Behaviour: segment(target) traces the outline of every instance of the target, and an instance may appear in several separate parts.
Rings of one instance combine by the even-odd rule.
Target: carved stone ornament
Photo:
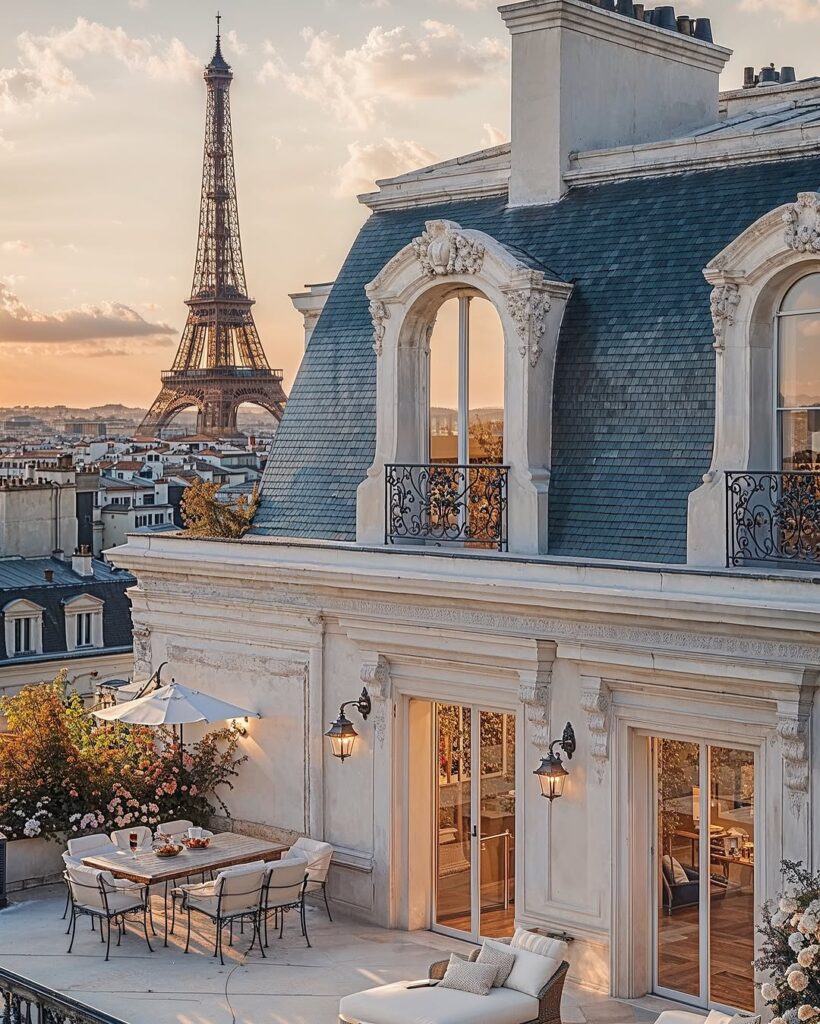
[[[381,356],[383,349],[383,343],[386,331],[387,322],[390,318],[390,313],[385,303],[380,300],[370,300],[369,309],[373,327],[373,335],[374,339],[373,350],[377,356]]]
[[[785,242],[788,247],[798,252],[820,252],[820,226],[818,222],[818,203],[820,203],[820,194],[813,192],[798,193],[797,201],[788,208],[783,217],[785,225]]]
[[[523,359],[529,353],[531,366],[535,367],[542,352],[540,341],[546,331],[546,316],[550,308],[550,301],[545,292],[530,289],[522,289],[508,292],[506,297],[508,310],[513,320],[520,339],[519,352]]]
[[[597,678],[584,678],[580,697],[580,707],[586,714],[590,738],[590,754],[598,781],[603,781],[605,767],[609,759],[609,743],[611,700],[609,688],[604,680]]]
[[[148,678],[153,672],[151,661],[151,637],[150,628],[143,626],[135,626],[132,633],[133,637],[133,646],[135,677],[142,678]]]
[[[525,708],[527,719],[531,727],[531,737],[533,745],[542,757],[548,752],[550,740],[550,695],[551,681],[550,677],[544,678],[540,676],[522,679],[519,684],[519,699]]]
[[[372,719],[375,737],[379,746],[383,746],[387,735],[387,726],[389,711],[388,703],[392,693],[392,682],[387,658],[380,654],[368,652],[364,655],[360,675],[361,681],[367,689],[373,702]]]
[[[412,241],[414,251],[424,273],[431,277],[455,274],[476,274],[482,269],[485,252],[485,247],[481,242],[467,238],[456,223],[444,220],[427,221],[424,233]]]
[[[808,793],[809,783],[808,728],[807,720],[803,715],[787,712],[778,712],[776,729],[782,752],[784,776],[784,784],[787,791],[793,813],[799,818],[801,808]]]
[[[718,353],[723,353],[726,329],[734,324],[734,312],[740,301],[740,293],[737,285],[730,283],[716,286],[711,292],[710,305],[713,324],[713,332],[715,339],[713,346]]]

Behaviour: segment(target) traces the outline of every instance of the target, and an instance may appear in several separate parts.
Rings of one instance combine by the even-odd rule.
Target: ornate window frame
[[[802,276],[820,270],[820,192],[798,193],[795,202],[782,205],[760,217],[708,263],[703,272],[707,281],[713,286],[710,301],[716,357],[715,422],[712,461],[701,486],[689,494],[687,560],[690,565],[723,566],[726,559],[726,472],[779,470],[779,454],[775,451],[776,313],[788,289]]]
[[[42,627],[43,607],[24,598],[18,598],[7,603],[2,609],[4,624],[6,656],[10,659],[35,655],[43,653],[43,632]],[[31,651],[17,652],[15,648],[15,621],[27,619],[31,621]]]
[[[85,593],[66,599],[63,603],[67,651],[100,649],[104,646],[103,627],[103,615],[104,601],[94,595]],[[82,614],[91,614],[91,644],[77,645],[77,617]]]
[[[573,285],[555,280],[486,233],[464,228],[449,220],[427,221],[424,232],[395,255],[365,289],[369,299],[377,361],[376,457],[357,493],[357,542],[365,544],[384,544],[385,465],[426,461],[429,344],[437,310],[446,299],[460,295],[481,295],[492,303],[500,319],[504,338],[504,461],[510,468],[508,489],[509,551],[517,555],[547,552],[547,506],[551,460],[552,396],[555,359],[559,329]]]

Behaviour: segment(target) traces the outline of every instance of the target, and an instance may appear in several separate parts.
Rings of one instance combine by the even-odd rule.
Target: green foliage
[[[258,492],[255,486],[250,496],[241,495],[235,501],[227,502],[220,501],[217,495],[222,485],[201,480],[194,483],[186,490],[181,503],[181,512],[184,523],[189,533],[194,536],[217,538],[240,538],[247,532],[257,511],[259,502]]]
[[[98,723],[88,714],[78,693],[67,689],[64,673],[52,682],[25,687],[19,694],[0,700],[0,713],[7,718],[8,732],[0,734],[0,830],[10,839],[29,837],[57,838],[142,824],[154,825],[161,821],[182,817],[204,823],[218,808],[227,815],[228,811],[220,791],[230,788],[245,757],[237,757],[238,733],[233,727],[210,732],[197,743],[181,746],[170,730],[111,723]]]
[[[761,994],[774,1015],[773,1024],[797,1024],[820,1019],[820,902],[820,873],[814,874],[802,867],[802,863],[784,860],[781,865],[786,888],[775,906],[767,903],[763,908],[760,932],[763,937],[760,955],[754,962],[755,970],[769,974],[770,980],[761,987]]]

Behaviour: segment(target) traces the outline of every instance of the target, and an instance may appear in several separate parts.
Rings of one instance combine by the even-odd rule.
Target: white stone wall
[[[820,653],[817,606],[810,581],[688,571],[574,566],[562,563],[356,550],[355,545],[193,541],[180,537],[133,537],[110,557],[137,574],[139,585],[132,590],[138,675],[168,659],[167,675],[263,713],[242,744],[249,757],[229,801],[239,829],[286,839],[302,831],[336,846],[330,896],[348,911],[388,925],[416,928],[430,925],[431,824],[429,819],[430,755],[419,711],[425,701],[449,699],[517,712],[517,919],[524,924],[573,934],[572,973],[587,984],[628,997],[647,991],[649,818],[640,770],[642,735],[662,733],[751,748],[757,753],[757,893],[759,900],[776,892],[782,856],[814,862],[813,776],[820,770],[811,758],[810,726]],[[564,797],[549,806],[530,773],[568,720],[579,738]],[[349,712],[360,737],[354,755],[343,764],[332,758],[324,733],[342,702],[355,699],[366,684],[375,708],[368,722]]]

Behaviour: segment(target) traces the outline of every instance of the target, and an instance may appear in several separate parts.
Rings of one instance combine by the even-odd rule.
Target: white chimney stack
[[[91,552],[87,546],[83,546],[75,550],[72,556],[72,570],[77,574],[83,577],[89,577],[94,575]]]
[[[512,37],[512,155],[509,203],[514,206],[556,202],[566,190],[562,176],[569,169],[571,153],[667,140],[718,121],[719,75],[732,51],[683,33],[660,27],[577,0],[526,0],[499,8]]]

